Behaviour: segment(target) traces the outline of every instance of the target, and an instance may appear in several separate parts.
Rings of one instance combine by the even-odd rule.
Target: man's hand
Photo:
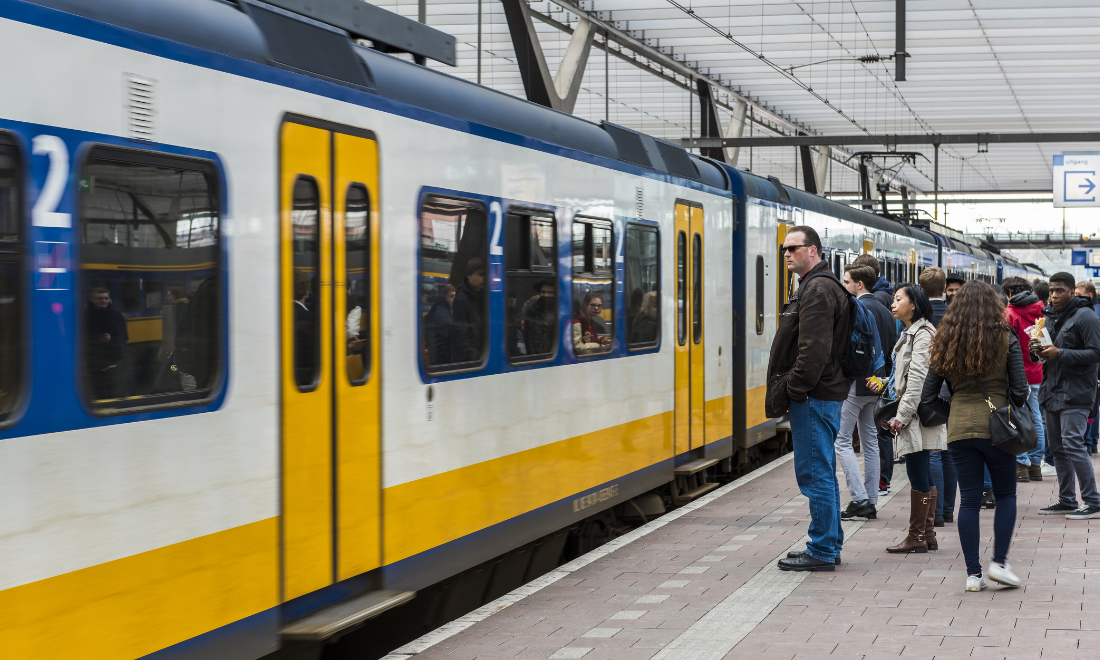
[[[1040,348],[1037,352],[1041,358],[1049,362],[1057,359],[1060,352],[1060,349],[1053,345]]]

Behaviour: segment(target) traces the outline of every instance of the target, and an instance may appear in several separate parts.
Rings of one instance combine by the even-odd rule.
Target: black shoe
[[[1049,506],[1039,510],[1037,514],[1044,515],[1064,515],[1076,512],[1078,508],[1077,506],[1065,505],[1059,501]]]
[[[948,523],[954,523],[955,521],[954,515],[952,511],[945,511],[942,517],[943,522]]]
[[[945,515],[934,515],[934,527],[945,527]]]
[[[850,502],[846,510],[841,513],[841,520],[849,520],[853,518],[857,518],[876,519],[877,515],[877,508],[866,499],[859,501],[854,501]]]
[[[805,555],[805,551],[790,551],[787,555],[787,559],[797,559],[802,557]],[[834,565],[841,565],[841,560],[839,556],[834,560]]]
[[[835,569],[835,562],[829,562],[818,560],[803,552],[796,558],[779,559],[778,566],[780,570],[789,571],[808,571],[812,572],[816,571],[833,572]]]

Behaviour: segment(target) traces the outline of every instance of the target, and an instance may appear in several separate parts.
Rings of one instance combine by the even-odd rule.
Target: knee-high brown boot
[[[934,524],[935,516],[935,512],[938,495],[938,491],[937,486],[932,485],[930,489],[929,500],[929,505],[927,510],[926,521],[924,529],[926,543],[929,551],[934,551],[938,550],[938,542]]]
[[[926,553],[928,548],[925,538],[924,530],[926,522],[930,494],[911,489],[911,509],[908,534],[898,545],[886,548],[889,553],[907,553],[911,552]]]

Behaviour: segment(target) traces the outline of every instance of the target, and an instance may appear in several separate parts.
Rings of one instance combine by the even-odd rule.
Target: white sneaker
[[[990,580],[1009,587],[1019,587],[1021,584],[1021,580],[1012,570],[1011,566],[1006,562],[1003,567],[1000,566],[995,563],[990,563],[988,571]]]
[[[966,592],[978,592],[984,589],[988,586],[984,573],[977,576],[969,576],[968,574],[966,585]]]
[[[1057,476],[1057,472],[1055,467],[1043,461],[1041,465],[1041,473],[1043,477],[1050,476]]]

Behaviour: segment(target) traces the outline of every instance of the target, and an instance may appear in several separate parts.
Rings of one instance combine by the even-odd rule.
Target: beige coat
[[[936,328],[926,319],[921,319],[903,332],[893,350],[894,385],[899,401],[897,417],[905,426],[897,433],[895,444],[895,456],[901,456],[923,450],[938,451],[947,450],[947,425],[928,427],[920,425],[917,411],[928,369],[932,339]]]

